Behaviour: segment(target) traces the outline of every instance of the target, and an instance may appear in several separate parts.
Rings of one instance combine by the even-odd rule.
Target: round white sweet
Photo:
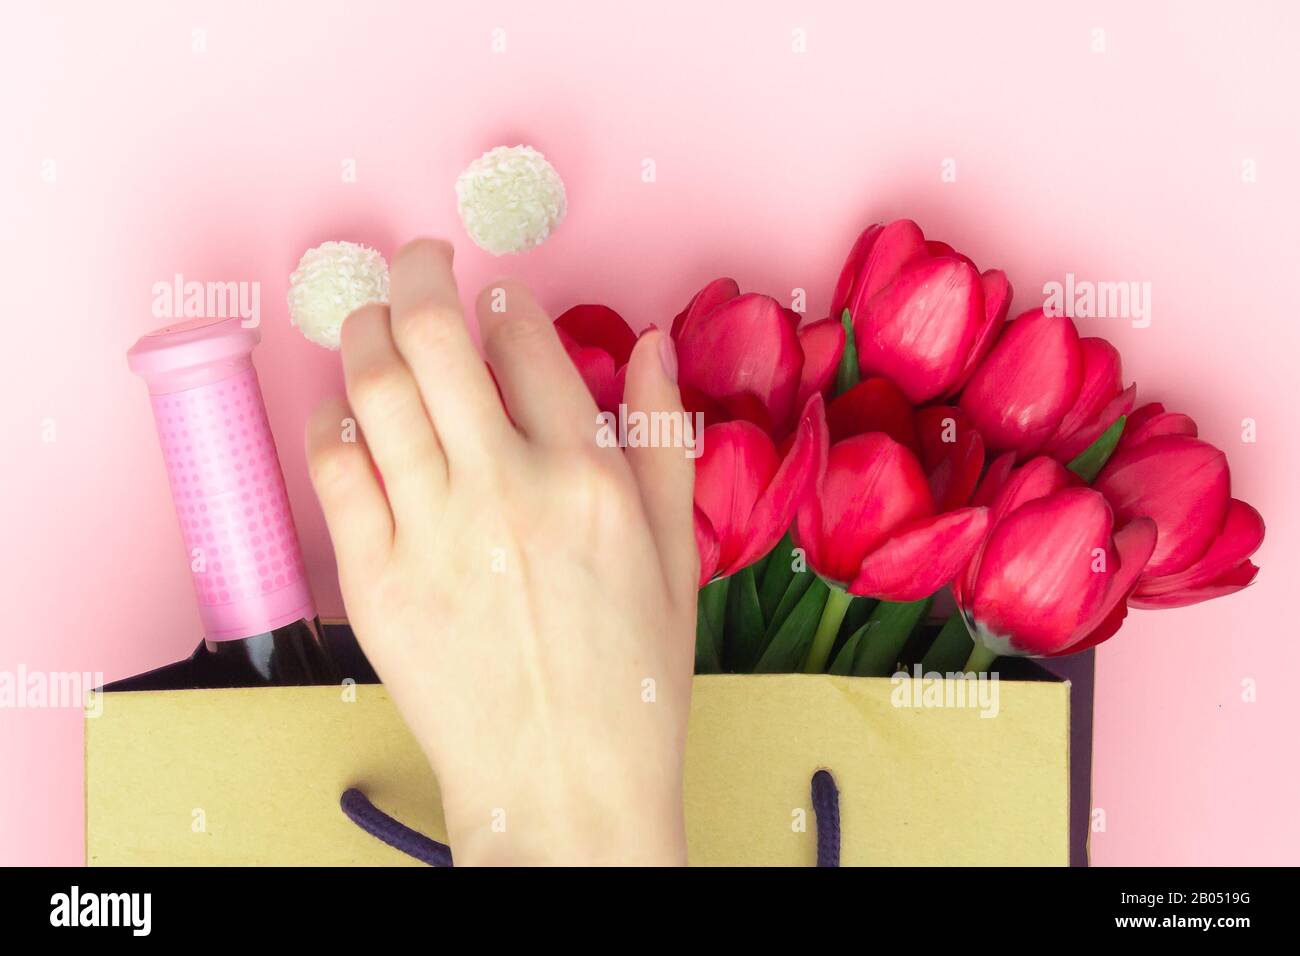
[[[566,211],[565,187],[558,173],[542,154],[531,147],[520,145],[513,147],[496,147],[472,162],[458,178],[456,184],[458,211],[468,234],[479,247],[494,255],[519,252],[539,245],[564,218]]]
[[[346,317],[357,308],[372,302],[387,303],[389,298],[389,269],[384,257],[374,249],[357,243],[332,241],[306,250],[290,278],[288,301],[291,322],[312,342],[330,349],[339,349],[341,327]]]

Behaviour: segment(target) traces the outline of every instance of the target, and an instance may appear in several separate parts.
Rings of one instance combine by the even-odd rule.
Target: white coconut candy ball
[[[387,304],[389,300],[389,272],[387,262],[379,252],[369,247],[351,242],[329,241],[310,249],[304,253],[290,279],[288,302],[291,321],[308,340],[332,350],[339,349],[341,328],[346,317],[359,307],[374,302]]]
[[[565,187],[558,173],[540,152],[528,146],[519,145],[514,147],[496,147],[472,162],[456,180],[458,211],[467,232],[479,247],[494,255],[519,252],[540,245],[564,218],[566,211]]]

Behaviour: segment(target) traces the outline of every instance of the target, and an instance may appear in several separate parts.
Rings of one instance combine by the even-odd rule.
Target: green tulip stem
[[[853,600],[853,596],[837,586],[828,583],[829,594],[814,636],[811,648],[802,668],[803,672],[809,674],[818,674],[823,673],[843,620]]]
[[[964,673],[981,673],[987,671],[999,655],[989,649],[983,644],[976,641],[963,669]]]

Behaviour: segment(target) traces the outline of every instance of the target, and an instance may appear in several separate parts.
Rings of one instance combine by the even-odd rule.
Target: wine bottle
[[[128,352],[128,366],[147,382],[175,509],[187,550],[204,632],[204,644],[189,663],[195,686],[215,687],[335,683],[340,679],[317,617],[251,352],[260,339],[258,330],[233,319],[194,319],[146,334]]]

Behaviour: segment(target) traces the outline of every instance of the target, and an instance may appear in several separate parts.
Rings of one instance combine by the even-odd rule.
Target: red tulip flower
[[[881,375],[895,382],[914,405],[957,393],[992,344],[1007,314],[1012,289],[1004,273],[994,269],[981,274],[970,260],[943,243],[926,241],[919,227],[911,220],[898,220],[886,225],[872,225],[859,236],[846,260],[832,298],[832,318],[838,319],[847,308],[852,320],[862,378]]]
[[[1042,452],[1067,463],[1096,440],[1113,422],[1132,408],[1136,388],[1123,389],[1120,357],[1114,347],[1101,338],[1080,338],[1072,320],[1068,316],[1048,315],[1041,310],[1029,311],[1007,325],[995,346],[979,365],[962,393],[960,404],[991,449],[1015,452],[1020,461]]]
[[[936,506],[927,479],[914,453],[882,431],[853,436],[830,446],[826,467],[798,508],[794,534],[796,543],[804,549],[809,566],[825,579],[854,593],[894,601],[918,601],[943,587],[965,565],[987,529],[987,508],[971,507],[941,513]]]
[[[706,286],[674,320],[673,329],[679,364],[679,382],[683,401],[688,411],[703,412],[708,423],[742,419],[753,423],[772,436],[783,437],[794,423],[804,364],[803,352],[796,329],[798,317],[770,297],[752,293],[740,294],[734,279],[718,279]]]
[[[626,366],[638,337],[616,311],[603,305],[584,304],[572,307],[555,320],[555,326],[562,342],[601,410],[615,414],[622,400]]]
[[[941,511],[950,511],[971,503],[985,460],[985,450],[982,437],[958,407],[935,405],[915,411],[920,448],[919,458],[926,472],[937,507]]]
[[[709,426],[704,430],[702,454],[696,463],[694,498],[696,539],[701,561],[700,584],[735,573],[768,553],[789,529],[797,507],[817,474],[824,470],[828,443],[823,402],[818,394],[807,402],[783,459],[769,434],[749,421],[730,421]]]
[[[1162,406],[1153,403],[1136,411],[1126,428],[1123,440],[1094,483],[1122,519],[1142,516],[1152,518],[1159,529],[1156,545],[1130,602],[1134,607],[1159,608],[1189,605],[1243,589],[1255,579],[1259,569],[1248,559],[1262,543],[1265,531],[1262,516],[1248,504],[1231,496],[1229,466],[1222,451],[1196,437],[1196,424],[1186,415],[1165,412]]]
[[[729,277],[714,279],[695,294],[685,308],[674,319],[671,329],[671,336],[678,341],[686,324],[708,314],[723,303],[740,295],[739,284]]]
[[[955,407],[941,406],[913,409],[903,392],[886,378],[871,378],[857,384],[833,400],[826,410],[831,442],[838,442],[855,435],[876,431],[883,432],[915,454],[926,474],[937,511],[950,511],[970,503],[982,470],[985,458],[983,441],[964,413]]]
[[[1156,543],[1155,522],[1140,517],[1119,526],[1103,494],[1083,484],[1052,458],[1038,457],[1006,476],[992,494],[990,531],[973,559],[954,583],[954,592],[968,628],[988,660],[996,656],[1049,656],[1080,651],[1104,641],[1117,631],[1126,613],[1126,603]]]
[[[803,363],[798,391],[797,406],[802,408],[813,394],[820,394],[827,399],[843,354],[846,338],[844,326],[838,319],[829,318],[803,325],[797,333],[803,357]]]
[[[914,453],[919,452],[920,440],[917,429],[915,410],[897,385],[887,379],[876,377],[861,381],[833,399],[827,407],[827,420],[831,443],[836,443],[857,435],[873,432],[882,432]]]

